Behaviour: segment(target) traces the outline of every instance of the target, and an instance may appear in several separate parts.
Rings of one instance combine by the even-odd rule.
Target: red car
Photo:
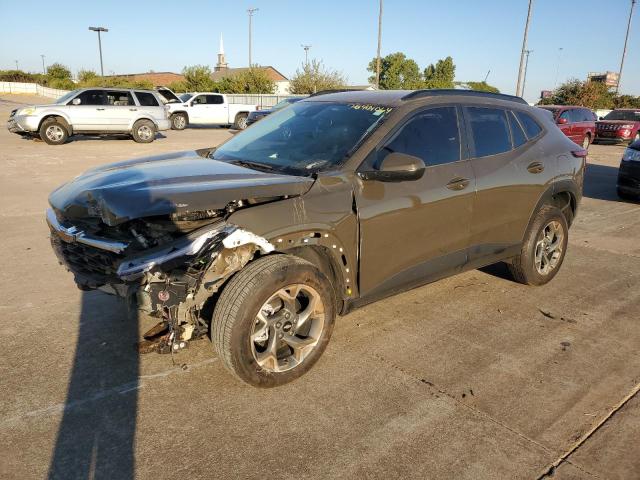
[[[601,117],[600,121],[596,122],[596,141],[604,143],[616,143],[629,141],[630,143],[640,139],[640,109],[615,109],[607,114],[605,117]]]
[[[566,136],[586,150],[596,137],[596,116],[592,111],[585,107],[577,106],[549,105],[539,107],[551,112],[557,125]]]

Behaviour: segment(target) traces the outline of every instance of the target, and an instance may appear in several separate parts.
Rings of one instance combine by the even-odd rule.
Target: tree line
[[[626,95],[619,95],[612,88],[601,82],[583,81],[576,79],[572,79],[560,85],[560,86],[553,91],[550,97],[544,98],[539,101],[538,105],[577,105],[587,107],[591,109],[640,108],[640,96]]]

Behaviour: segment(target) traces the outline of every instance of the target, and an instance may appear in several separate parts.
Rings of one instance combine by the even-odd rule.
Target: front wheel
[[[39,137],[49,145],[60,145],[65,143],[68,138],[68,131],[64,124],[63,124],[54,118],[49,118],[43,122],[39,130]]]
[[[233,277],[225,287],[217,302],[212,319],[212,342],[225,367],[239,379],[253,386],[267,388],[282,385],[299,377],[311,369],[325,350],[332,332],[336,313],[334,292],[326,276],[312,264],[297,257],[286,255],[271,255],[254,261]]]
[[[187,117],[185,114],[181,113],[177,113],[171,116],[171,128],[175,130],[183,130],[186,128],[188,121],[187,122]]]
[[[548,283],[558,272],[564,259],[568,242],[568,224],[565,216],[556,206],[546,205],[539,210],[528,230],[521,248],[521,253],[515,257],[509,265],[510,271],[517,282],[530,285],[542,285]]]
[[[152,143],[155,139],[156,129],[155,125],[151,120],[138,120],[138,121],[134,123],[132,130],[132,135],[135,142],[140,143]]]
[[[243,130],[247,128],[247,119],[248,115],[245,113],[240,113],[236,116],[234,124],[234,128],[238,130]]]

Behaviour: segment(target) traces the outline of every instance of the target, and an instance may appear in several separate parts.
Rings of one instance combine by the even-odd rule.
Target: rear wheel
[[[186,128],[188,122],[187,120],[187,116],[183,113],[177,113],[171,116],[171,128],[175,130],[182,130]]]
[[[156,129],[155,125],[151,120],[138,120],[138,121],[134,123],[132,130],[132,135],[134,140],[138,143],[152,143],[155,139]]]
[[[247,119],[248,115],[245,113],[240,113],[236,115],[236,116],[234,124],[234,128],[238,130],[243,130],[247,128]]]
[[[66,126],[55,118],[49,118],[43,122],[39,130],[39,134],[40,138],[50,145],[60,145],[65,143],[68,138],[68,132]]]
[[[547,204],[539,210],[527,232],[519,255],[515,257],[508,266],[515,280],[521,283],[531,285],[542,285],[554,278],[561,266],[565,256],[568,239],[568,226],[566,218],[558,208]]]
[[[327,346],[333,329],[335,316],[335,302],[333,290],[327,278],[312,264],[300,258],[287,255],[272,255],[254,261],[233,277],[225,287],[216,304],[212,321],[212,339],[216,350],[225,367],[241,380],[256,387],[274,387],[290,382],[307,372],[317,361]]]

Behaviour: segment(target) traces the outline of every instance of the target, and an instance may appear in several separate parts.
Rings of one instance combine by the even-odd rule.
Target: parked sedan
[[[596,140],[600,143],[618,143],[628,141],[632,142],[640,140],[640,109],[617,109],[612,111],[600,119],[596,124]]]
[[[587,108],[579,106],[568,106],[551,105],[540,107],[553,113],[554,120],[560,129],[566,136],[586,150],[596,137],[596,117],[594,113]]]
[[[619,169],[617,183],[617,188],[618,196],[625,199],[636,199],[640,198],[640,139],[630,145],[624,152]]]
[[[247,126],[251,125],[261,119],[270,114],[294,103],[302,99],[303,97],[297,98],[290,98],[284,99],[279,102],[275,105],[269,109],[258,110],[250,113],[247,119]]]

